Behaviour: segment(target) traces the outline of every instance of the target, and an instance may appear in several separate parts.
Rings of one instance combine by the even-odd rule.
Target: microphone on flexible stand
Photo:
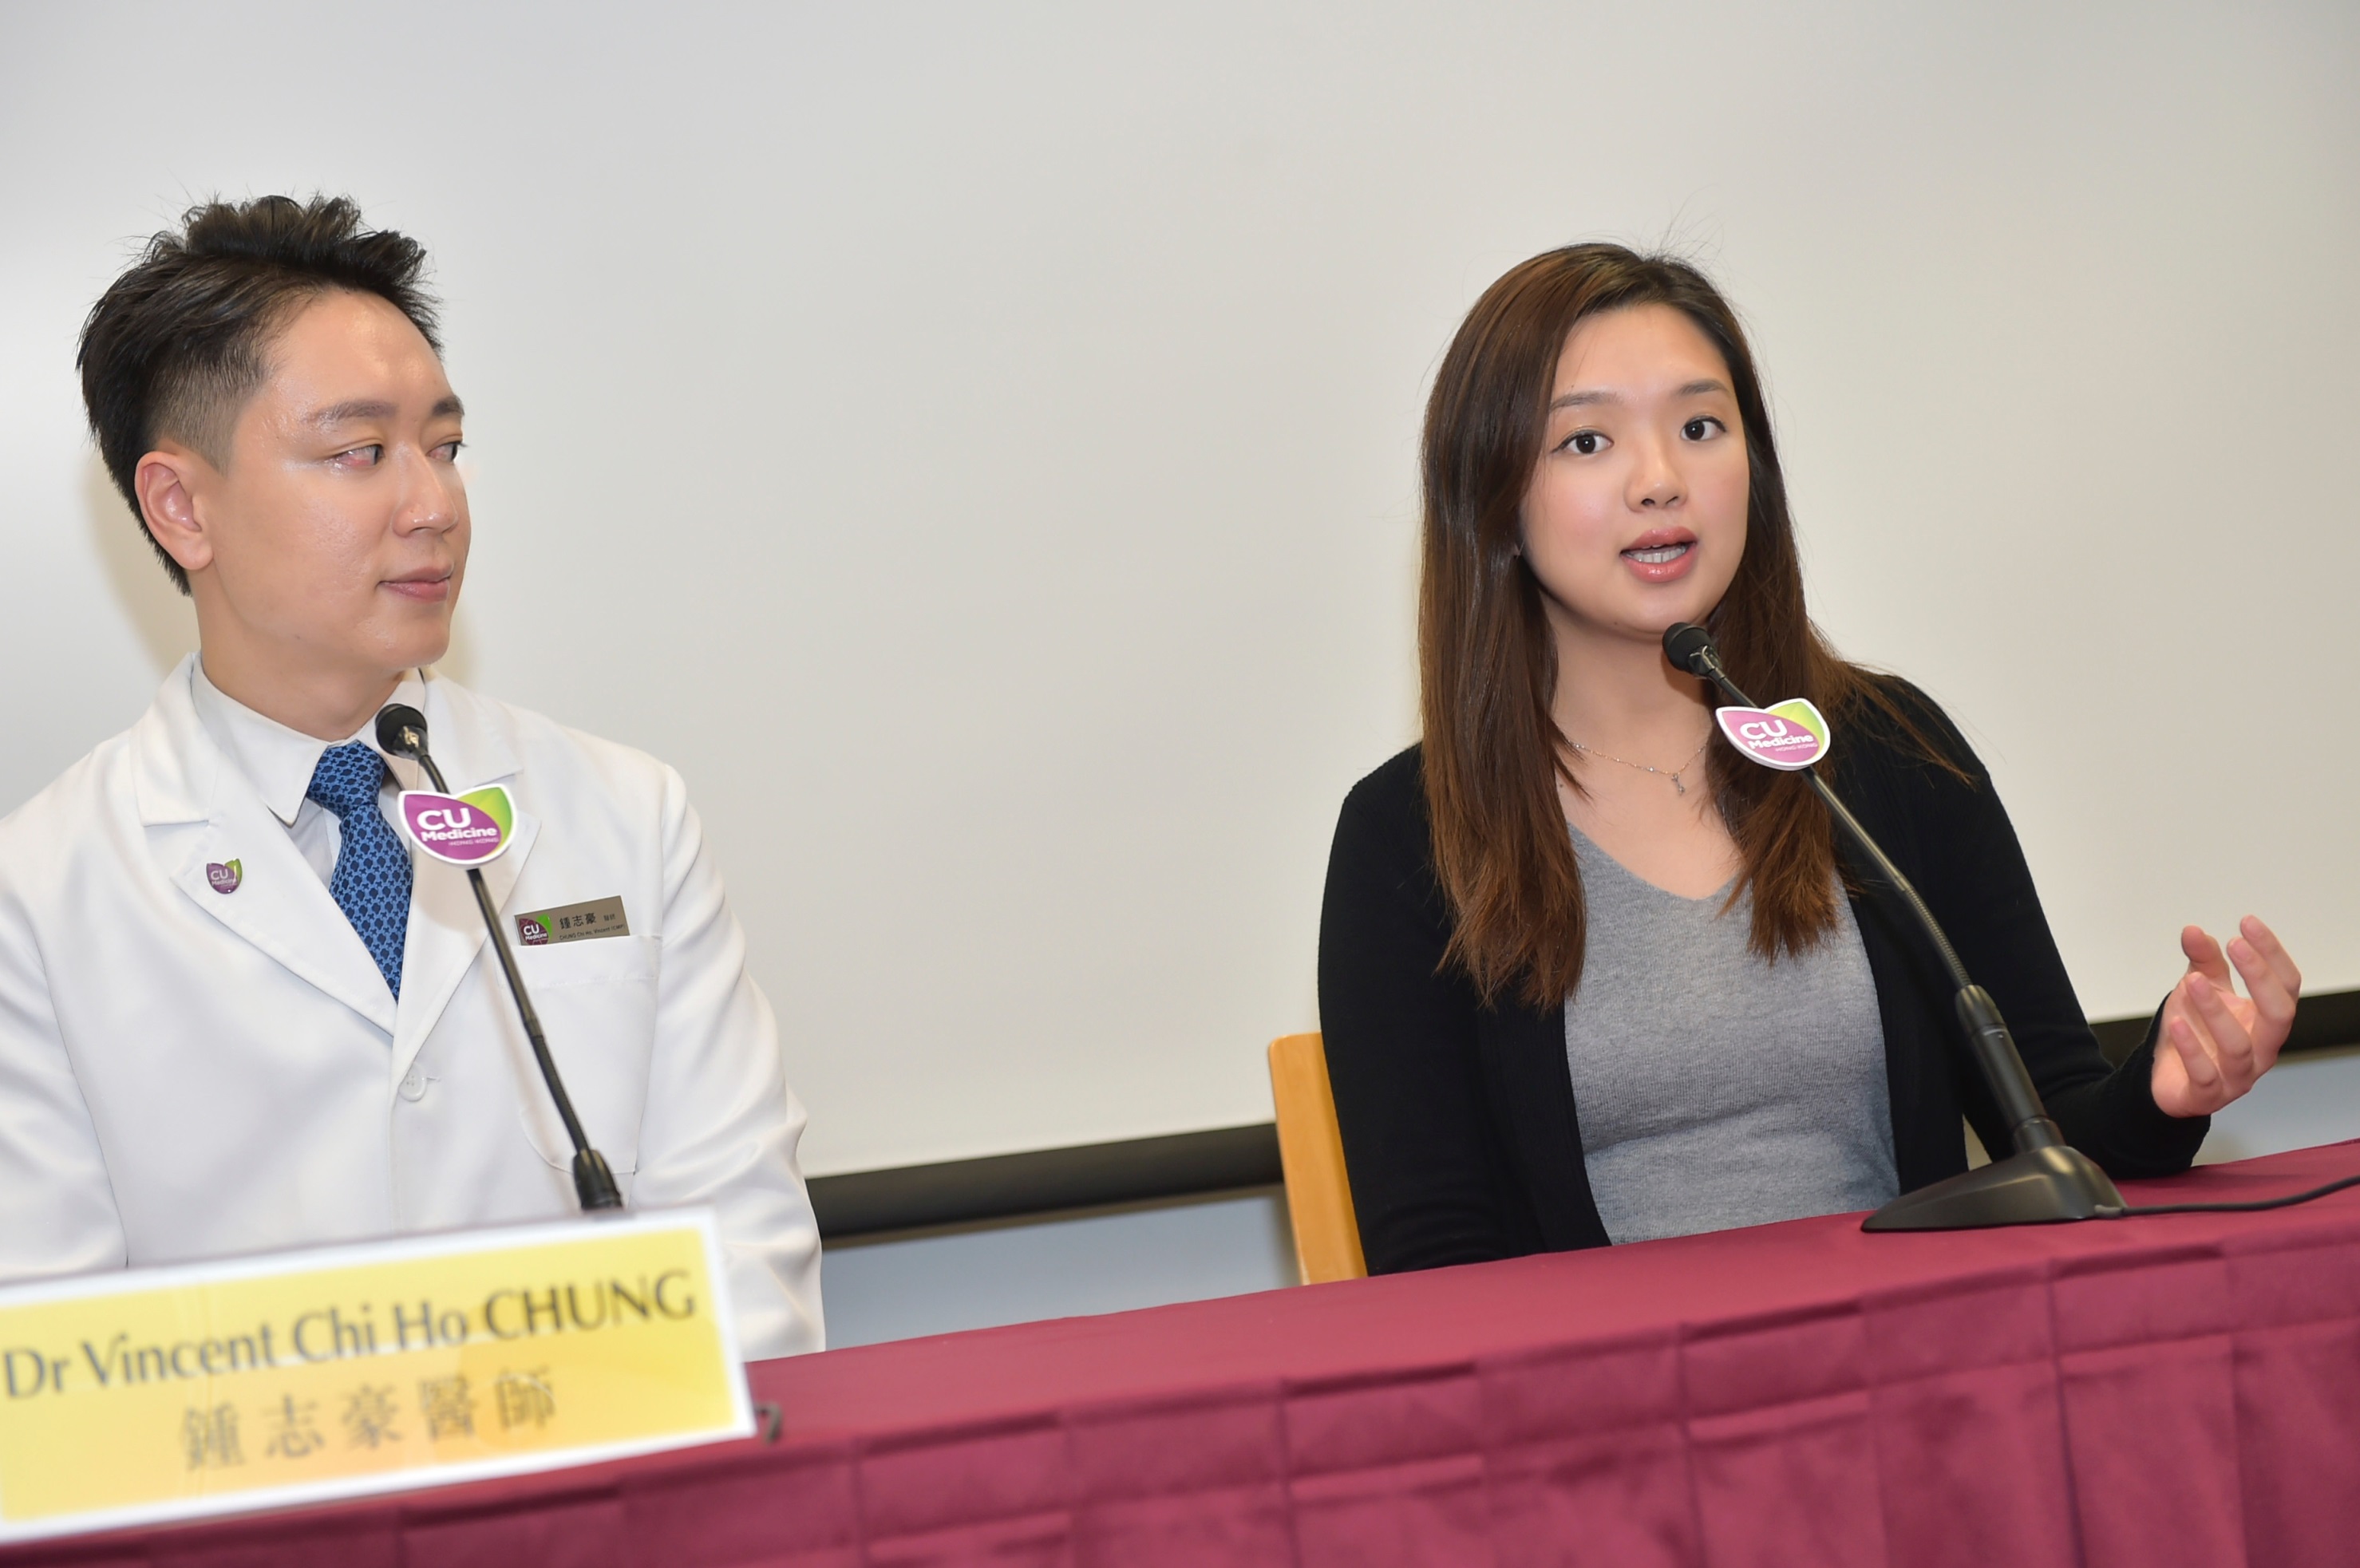
[[[574,1149],[572,1171],[580,1208],[586,1213],[621,1209],[625,1206],[617,1183],[605,1158],[590,1145],[566,1092],[513,954],[499,924],[497,910],[480,869],[469,865],[466,873],[543,1080]],[[376,734],[379,746],[388,753],[415,758],[436,790],[447,794],[448,787],[427,748],[427,727],[423,713],[407,704],[388,704],[377,714]]]
[[[2110,1178],[2088,1157],[2066,1144],[2057,1125],[2048,1116],[2016,1044],[1991,996],[1972,980],[1921,896],[1810,765],[1798,767],[1840,828],[1873,866],[1878,877],[1928,938],[1956,988],[1954,1007],[1978,1066],[2011,1128],[2016,1153],[1980,1168],[1899,1196],[1863,1222],[1866,1230],[1949,1229],[2121,1216],[2126,1204]],[[1712,684],[1732,703],[1754,711],[1760,707],[1731,681],[1710,634],[1693,624],[1677,623],[1664,633],[1663,647],[1671,664]]]

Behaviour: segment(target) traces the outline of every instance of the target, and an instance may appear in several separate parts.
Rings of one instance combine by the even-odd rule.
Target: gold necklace
[[[1567,741],[1576,751],[1587,756],[1595,756],[1643,772],[1669,778],[1678,794],[1683,796],[1687,793],[1682,776],[1702,753],[1712,737],[1709,730],[1704,740],[1678,768],[1667,771],[1654,766],[1633,762],[1586,746],[1568,736]]]

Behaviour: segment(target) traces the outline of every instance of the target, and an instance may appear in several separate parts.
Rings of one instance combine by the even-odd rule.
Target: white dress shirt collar
[[[284,824],[293,827],[306,801],[309,787],[322,755],[332,744],[291,729],[223,694],[207,678],[200,657],[192,670],[191,698],[201,723],[224,754],[256,789],[266,805]],[[414,672],[404,679],[388,700],[423,708],[424,684]],[[358,740],[377,750],[373,719],[348,740]]]

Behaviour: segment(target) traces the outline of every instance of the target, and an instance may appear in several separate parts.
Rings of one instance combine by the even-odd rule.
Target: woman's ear
[[[213,466],[199,454],[172,441],[145,454],[135,469],[134,486],[143,521],[153,539],[185,571],[194,574],[211,564],[213,551],[198,497],[207,480],[215,476]]]

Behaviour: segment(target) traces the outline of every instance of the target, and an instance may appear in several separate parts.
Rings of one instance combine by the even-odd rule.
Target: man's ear
[[[216,471],[202,455],[176,442],[167,442],[141,457],[135,471],[134,485],[145,525],[157,542],[184,571],[192,573],[204,570],[213,560],[213,548],[198,497]]]

